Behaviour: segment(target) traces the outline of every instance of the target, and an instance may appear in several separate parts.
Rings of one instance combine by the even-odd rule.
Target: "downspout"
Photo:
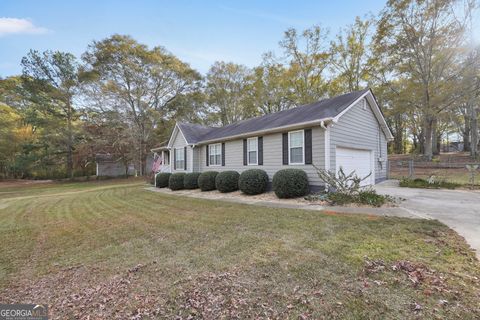
[[[196,146],[196,144],[192,144],[191,146],[192,148],[191,163],[191,172],[194,172],[194,168],[193,166],[194,162],[193,157],[194,159],[194,149]]]
[[[156,179],[158,172],[154,173],[154,187],[157,187],[156,183],[157,179]],[[155,156],[158,156],[157,152],[154,152],[154,156],[153,156],[155,162],[155,158],[156,158]]]
[[[172,148],[174,152],[175,152],[174,148],[170,147],[167,147],[167,148],[169,151],[169,173],[172,173],[172,160],[174,157],[172,154]]]
[[[324,170],[326,171],[330,171],[330,161],[331,163],[330,154],[330,126],[324,123],[326,122],[322,120],[320,124],[321,128],[325,129],[324,130]],[[329,187],[327,183],[325,183],[325,190],[328,192]]]

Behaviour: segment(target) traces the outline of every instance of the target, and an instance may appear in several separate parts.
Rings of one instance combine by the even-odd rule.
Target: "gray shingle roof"
[[[218,128],[203,126],[198,124],[186,123],[180,123],[176,124],[178,125],[188,143],[196,144],[197,143],[203,140],[202,137],[208,134],[210,131],[218,129],[220,128]]]
[[[182,123],[178,124],[188,143],[195,144],[204,141],[215,140],[262,130],[267,130],[312,121],[329,118],[333,118],[339,114],[370,89],[365,90],[357,91],[323,100],[310,104],[270,114],[244,120],[221,127],[208,127],[196,124]]]
[[[116,160],[114,157],[114,155],[109,153],[105,153],[99,154],[101,153],[97,154],[96,153],[95,158],[96,162],[100,163],[105,162],[115,162]]]

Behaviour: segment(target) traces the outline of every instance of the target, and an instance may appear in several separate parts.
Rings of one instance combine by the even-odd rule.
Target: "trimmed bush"
[[[215,190],[216,186],[215,185],[215,180],[218,173],[219,172],[213,171],[208,171],[201,173],[198,178],[198,185],[202,192],[203,191],[208,191]]]
[[[185,173],[175,173],[171,175],[169,179],[169,187],[172,191],[184,189],[184,181]]]
[[[184,181],[184,188],[187,189],[197,189],[198,187],[198,179],[200,175],[200,173],[196,172],[192,172],[194,173],[189,173],[185,174]]]
[[[273,190],[278,198],[292,198],[304,196],[309,193],[309,186],[307,174],[303,170],[299,169],[283,169],[278,171],[277,171],[273,177],[272,184]]]
[[[218,190],[223,193],[232,192],[238,190],[238,186],[239,178],[240,174],[238,172],[234,171],[225,171],[218,173],[218,174],[215,179],[215,185],[217,189]]]
[[[156,177],[156,187],[160,188],[164,188],[169,186],[169,179],[171,175],[171,173],[159,173]]]
[[[238,185],[240,190],[244,193],[250,195],[254,195],[264,193],[267,189],[269,179],[267,174],[264,170],[258,169],[250,169],[241,173],[239,178]]]

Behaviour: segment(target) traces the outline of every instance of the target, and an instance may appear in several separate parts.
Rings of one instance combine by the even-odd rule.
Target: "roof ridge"
[[[334,99],[353,94],[362,92],[366,92],[370,89],[369,88],[365,88],[367,89],[353,91],[339,95],[329,98],[322,99],[317,101],[306,104],[300,105],[292,108],[281,110],[276,112],[270,113],[265,114],[237,121],[224,126],[218,127],[210,127],[213,128],[223,128],[227,127],[232,126],[239,123],[255,119],[257,119],[275,114],[285,113],[288,111],[295,110],[299,110],[297,109],[307,107],[321,103],[327,102]]]
[[[184,128],[183,133],[188,142],[194,143],[229,137],[250,132],[261,130],[273,129],[290,125],[309,122],[324,119],[329,119],[335,117],[371,89],[367,88],[366,89],[354,91],[329,98],[272,113],[262,115],[242,120],[220,127],[208,126],[193,123],[177,122],[179,126]]]

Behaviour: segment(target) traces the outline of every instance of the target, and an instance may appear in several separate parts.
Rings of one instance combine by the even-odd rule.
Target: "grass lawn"
[[[340,215],[333,213],[259,207],[172,196],[146,191],[142,181],[114,181],[40,185],[0,187],[0,303],[49,303],[53,318],[179,318],[227,319],[236,318],[297,318],[314,319],[322,318],[361,319],[450,318],[473,319],[480,317],[480,265],[462,238],[439,222],[396,218],[382,218],[366,215]]]

